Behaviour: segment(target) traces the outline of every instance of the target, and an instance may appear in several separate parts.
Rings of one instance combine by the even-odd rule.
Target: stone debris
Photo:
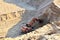
[[[26,34],[19,36],[21,37],[11,38],[7,38],[4,40],[11,40],[9,39],[16,40],[30,40],[28,39],[32,40],[36,40],[40,38],[42,36],[40,35],[45,35],[51,33],[51,32],[55,32],[55,30],[53,29],[51,24],[48,24],[40,28],[36,29],[36,30]]]
[[[57,34],[47,35],[43,36],[46,38],[44,39],[51,40],[60,40],[60,33],[55,33]]]

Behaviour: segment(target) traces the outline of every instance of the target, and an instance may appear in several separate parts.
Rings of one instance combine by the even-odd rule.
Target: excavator
[[[39,23],[37,24],[42,24],[43,22],[43,20],[35,18],[31,18],[33,19],[27,24],[23,26],[22,27],[21,29],[22,33],[27,33],[34,30],[34,26],[32,25],[36,24],[37,21]]]

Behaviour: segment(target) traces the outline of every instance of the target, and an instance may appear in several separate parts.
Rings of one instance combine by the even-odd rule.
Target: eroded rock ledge
[[[24,12],[26,10],[15,5],[6,3],[2,0],[0,2],[0,37],[5,37],[9,29],[13,27],[15,25],[20,21],[21,21],[22,16],[21,18],[21,16]]]
[[[54,32],[53,33],[56,31],[52,28],[52,25],[50,24],[48,24],[46,25],[41,28],[36,29],[36,30],[26,34],[19,36],[21,37],[13,38],[7,38],[4,40],[11,40],[9,39],[16,40],[30,40],[28,39],[33,40],[37,40],[40,36]]]

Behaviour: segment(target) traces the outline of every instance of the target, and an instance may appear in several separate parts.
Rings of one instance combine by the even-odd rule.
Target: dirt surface
[[[9,29],[11,28],[18,23],[21,19],[21,15],[19,15],[23,12],[19,13],[18,11],[23,11],[24,9],[15,5],[6,3],[7,2],[1,1],[0,2],[0,37],[3,36],[1,37],[5,37]],[[15,15],[15,16],[14,17],[14,15]]]
[[[20,31],[20,28],[21,28],[22,24],[24,25],[24,24],[28,23],[32,19],[32,17],[37,17],[37,15],[39,16],[41,13],[36,14],[36,10],[40,10],[42,12],[43,10],[41,10],[43,8],[43,9],[46,8],[47,5],[51,3],[51,1],[47,0],[45,2],[44,0],[41,1],[45,3],[42,3],[38,0],[36,1],[36,3],[39,1],[40,2],[39,4],[36,4],[36,5],[34,4],[32,7],[30,3],[28,4],[28,2],[25,3],[25,2],[20,2],[21,0],[18,0],[16,1],[16,0],[13,0],[13,1],[12,0],[4,0],[5,2],[10,3],[17,5],[17,6],[23,7],[24,9],[26,9],[26,12],[22,15],[23,18],[22,18],[22,21],[20,22],[12,28],[10,29],[7,34],[7,37],[16,37],[19,36],[19,34],[22,34],[20,33],[21,31]],[[36,6],[39,5],[39,8],[38,9],[36,9]],[[31,0],[32,4],[34,3],[34,1],[33,2]],[[45,6],[43,6],[44,4]],[[35,7],[34,6],[35,5]],[[42,5],[40,6],[40,5]],[[27,6],[29,6],[27,7]],[[48,4],[47,3],[48,3]],[[46,4],[46,5],[45,4]],[[41,7],[42,6],[42,7]],[[30,9],[29,9],[30,8]]]
[[[20,0],[18,1],[18,0],[17,1],[15,0],[12,1],[11,0],[8,1],[8,0],[5,0],[5,2],[8,2],[8,3],[13,3],[13,4],[16,4],[17,6],[20,6],[23,7],[24,9],[26,9],[25,13],[22,15],[23,18],[22,18],[22,21],[17,24],[14,27],[9,30],[6,36],[7,38],[1,38],[1,40],[60,40],[60,27],[59,24],[60,24],[60,20],[59,20],[60,18],[59,12],[56,14],[56,9],[58,10],[59,8],[57,6],[54,6],[54,4],[52,3],[52,1],[50,2],[47,1],[48,3],[45,5],[44,3],[41,6],[38,5],[39,7],[38,9],[36,9],[36,5],[40,3],[38,3],[35,5],[35,3],[33,3],[34,1],[30,1],[32,4],[29,3],[29,1],[27,1],[27,2],[24,0],[22,1]],[[39,18],[43,18],[45,21],[44,21],[46,23],[49,20],[50,23],[45,25],[44,26],[40,27],[35,30],[29,33],[23,35],[21,34],[21,29],[20,29],[22,25],[26,24],[27,23],[34,17],[38,17],[39,16]],[[27,4],[25,6],[24,3],[26,2],[27,3],[29,4],[29,7],[27,7]],[[23,4],[21,3],[23,5],[18,5],[19,4],[19,1],[23,2]],[[45,6],[51,3],[52,5],[49,6]],[[31,7],[31,9],[28,9],[28,8]],[[12,37],[12,38],[8,38],[8,37]],[[41,14],[43,13],[43,15],[40,15]],[[41,9],[44,9],[44,10],[41,10]],[[37,15],[36,13],[38,13]],[[35,10],[38,10],[38,11]],[[16,3],[16,2],[18,2]],[[43,7],[45,7],[43,8]],[[41,8],[39,9],[39,8]],[[54,9],[52,10],[52,9]],[[39,12],[39,11],[41,11]],[[35,13],[35,12],[37,12]],[[56,24],[58,24],[56,25]],[[43,1],[43,0],[42,0]],[[24,6],[23,6],[24,5]],[[44,6],[43,5],[44,5]],[[57,7],[57,8],[56,7]],[[33,10],[32,10],[33,9]],[[47,14],[46,13],[47,13]],[[40,16],[39,16],[40,15]],[[50,20],[49,19],[50,19]],[[37,26],[37,25],[36,25]],[[14,38],[13,38],[14,37]]]

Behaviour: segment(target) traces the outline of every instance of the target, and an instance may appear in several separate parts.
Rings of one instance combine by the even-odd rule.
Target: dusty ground
[[[14,0],[12,1],[12,0],[5,0],[5,2],[8,2],[8,3],[13,3],[13,4],[16,4],[17,6],[20,6],[23,7],[24,9],[26,9],[26,12],[22,15],[23,18],[22,18],[22,21],[18,23],[17,25],[14,26],[13,28],[12,28],[8,31],[8,33],[7,33],[7,37],[16,37],[16,36],[19,36],[19,34],[22,34],[20,33],[21,31],[20,31],[20,28],[22,26],[22,24],[25,24],[31,20],[32,17],[37,17],[37,15],[39,16],[40,15],[39,13],[38,14],[35,13],[35,10],[39,10],[40,9],[40,11],[43,11],[41,10],[42,8],[44,9],[43,7],[47,8],[45,6],[46,6],[52,2],[49,2],[49,0],[47,0],[44,2],[44,0],[42,0],[44,3],[42,3],[38,0],[40,2],[39,5],[41,5],[40,7],[41,7],[41,8],[38,9],[36,9],[37,3],[36,6],[34,7],[35,4],[32,7],[31,4],[30,5],[24,4],[19,2],[19,0],[16,1],[16,0]],[[32,4],[34,3],[31,0]],[[48,2],[48,4],[47,5],[45,5]],[[45,6],[43,6],[44,4]],[[31,8],[29,9],[29,8]],[[41,4],[40,3],[41,3]],[[44,3],[45,3],[45,4]],[[42,4],[42,5],[41,4]],[[28,7],[27,6],[28,6]],[[42,6],[42,7],[41,6]],[[34,11],[34,12],[33,12]],[[36,16],[35,16],[36,15]]]
[[[22,11],[24,10],[24,9],[12,4],[9,4],[3,1],[0,1],[0,38],[2,35],[2,37],[6,36],[7,33],[10,28],[11,28],[21,20],[21,16],[18,11]],[[16,17],[13,16],[14,14],[15,16]],[[23,12],[21,12],[21,13],[22,13]],[[15,20],[15,21],[14,22],[14,20]]]
[[[34,31],[20,36],[21,35],[19,35],[21,31],[20,30],[21,25],[27,23],[28,20],[29,22],[31,18],[34,17],[35,14],[34,14],[27,12],[21,16],[23,17],[23,18],[21,22],[20,22],[8,31],[7,37],[15,37],[17,38],[5,38],[0,40],[60,40],[59,37],[60,39],[60,31],[57,30],[52,27],[55,25],[49,24],[45,25],[41,28],[39,28]],[[55,14],[54,17],[56,16]],[[30,8],[29,10],[31,10]],[[36,16],[35,15],[35,17],[36,17]],[[60,17],[60,16],[59,15],[59,17]],[[53,19],[53,18],[52,17],[52,19]],[[52,21],[52,23],[53,23],[53,22]],[[54,33],[54,34],[53,35],[53,33]],[[17,37],[17,36],[18,36],[19,37]],[[26,38],[26,36],[27,36],[27,37]]]

